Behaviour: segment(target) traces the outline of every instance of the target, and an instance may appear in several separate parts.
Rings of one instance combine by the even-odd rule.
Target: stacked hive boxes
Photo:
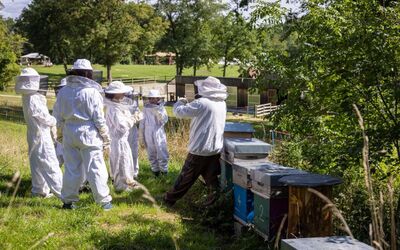
[[[258,169],[271,150],[271,145],[254,138],[225,138],[224,149],[225,151],[222,158],[225,162],[226,167],[232,169],[232,179],[234,194],[234,217],[240,222],[244,224],[250,222],[247,217],[253,210],[253,195],[250,190],[251,184],[250,174],[252,170]]]
[[[252,138],[255,131],[251,124],[245,123],[226,122],[224,132],[224,138]],[[221,169],[220,182],[220,186],[223,191],[227,192],[232,190],[233,186],[232,177],[233,179],[232,172],[232,165],[223,153],[220,161]]]
[[[252,224],[256,232],[267,240],[274,238],[282,225],[281,237],[316,237],[332,235],[332,227],[331,212],[324,209],[326,204],[317,196],[310,193],[310,187],[330,199],[332,186],[341,183],[341,179],[326,175],[311,174],[304,171],[279,165],[268,161],[267,157],[272,149],[272,145],[253,138],[254,130],[250,124],[238,123],[227,123],[225,134],[224,151],[221,155],[221,169],[220,184],[223,191],[233,190],[234,205],[233,212],[235,220],[243,225],[248,225]],[[291,249],[310,249],[306,247],[290,248],[289,240],[281,245]],[[328,238],[313,238],[324,240]],[[286,221],[284,215],[288,216]]]
[[[254,130],[249,124],[245,125],[242,123],[228,123],[224,145],[224,152],[221,157],[221,175],[220,182],[222,190],[226,191],[233,188],[234,200],[234,219],[244,225],[254,224],[256,231],[265,238],[270,238],[276,231],[284,214],[288,212],[288,193],[287,188],[277,181],[282,176],[293,174],[303,174],[307,172],[281,166],[268,161],[266,158],[272,149],[272,145],[251,137]]]

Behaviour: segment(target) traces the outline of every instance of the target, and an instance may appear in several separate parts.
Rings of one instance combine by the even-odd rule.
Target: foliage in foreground
[[[18,35],[13,34],[8,28],[0,15],[0,91],[3,91],[16,74],[18,73],[19,69],[18,65],[16,63],[17,57],[20,53],[20,47],[23,41],[23,39]]]
[[[375,197],[380,197],[380,193],[387,194],[389,180],[394,179],[390,187],[397,190],[396,198],[400,198],[398,192],[400,184],[399,168],[400,164],[400,118],[400,108],[398,104],[400,100],[400,47],[399,16],[400,6],[394,1],[373,1],[369,0],[355,1],[340,0],[330,1],[308,0],[302,2],[302,15],[287,14],[275,5],[268,5],[258,11],[258,15],[270,17],[272,13],[282,13],[287,22],[281,24],[282,16],[275,20],[277,25],[267,25],[263,28],[280,38],[281,47],[266,46],[263,55],[259,57],[258,66],[261,71],[259,85],[261,89],[266,81],[276,85],[287,97],[284,107],[274,116],[275,128],[288,131],[291,135],[291,140],[281,146],[276,155],[276,159],[289,165],[300,166],[309,170],[341,176],[345,182],[340,191],[339,205],[348,221],[355,237],[368,242],[370,217],[368,195],[365,188],[363,168],[361,163],[363,143],[363,137],[352,105],[357,104],[364,119],[365,131],[369,139],[369,156],[370,172],[375,184]],[[396,243],[390,237],[390,217],[388,196],[382,196],[383,208],[381,212],[385,225],[385,240],[396,247]],[[268,80],[271,73],[275,75],[276,83]]]

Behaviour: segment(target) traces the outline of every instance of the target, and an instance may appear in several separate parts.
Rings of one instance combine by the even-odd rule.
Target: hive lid
[[[230,122],[226,122],[225,125],[224,132],[241,132],[254,133],[255,131],[253,127],[250,123],[246,123]]]
[[[328,175],[314,174],[305,174],[303,175],[291,175],[285,176],[279,179],[279,180],[282,184],[290,186],[309,187],[326,186],[330,186],[340,184],[342,183],[342,179]]]
[[[269,144],[260,140],[253,138],[225,138],[224,143],[226,153],[227,152],[231,152],[235,154],[246,154],[250,155],[255,154],[267,154],[272,150],[272,146]]]

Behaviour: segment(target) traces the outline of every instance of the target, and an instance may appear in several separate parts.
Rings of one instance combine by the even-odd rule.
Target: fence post
[[[258,105],[254,104],[254,116],[256,119],[257,115],[257,106]]]
[[[274,130],[270,130],[271,136],[271,142],[274,147],[275,141],[275,135]]]

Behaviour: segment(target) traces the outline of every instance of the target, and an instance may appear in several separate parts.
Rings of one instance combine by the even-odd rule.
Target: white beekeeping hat
[[[227,87],[223,84],[221,83],[219,79],[218,79],[214,77],[210,76],[203,80],[199,80],[195,81],[195,85],[197,86],[198,90],[198,94],[204,97],[219,98],[226,99],[227,95]]]
[[[40,76],[38,72],[35,69],[31,68],[25,68],[21,70],[21,74],[17,77],[16,81],[15,90],[17,94],[28,94],[33,93],[38,91],[40,86]]]
[[[85,59],[77,59],[74,63],[72,67],[72,70],[93,70],[93,69],[89,60]]]
[[[123,82],[119,81],[112,81],[104,91],[105,93],[110,94],[128,93],[133,91],[133,88],[129,86],[126,86]]]

